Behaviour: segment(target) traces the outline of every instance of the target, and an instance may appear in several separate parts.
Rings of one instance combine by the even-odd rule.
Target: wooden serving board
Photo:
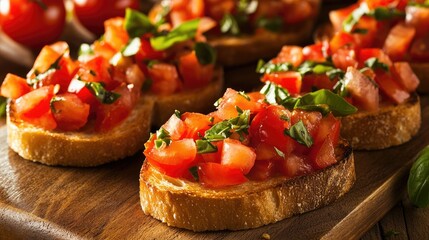
[[[423,97],[422,102],[423,124],[418,136],[408,143],[401,146],[381,151],[365,152],[355,152],[357,180],[352,190],[342,198],[327,207],[256,229],[233,232],[229,231],[197,233],[170,227],[148,216],[144,215],[140,207],[138,193],[139,188],[138,183],[139,172],[143,159],[140,153],[135,156],[122,161],[94,168],[78,168],[50,167],[24,160],[7,147],[6,140],[6,130],[4,126],[0,127],[0,238],[23,238],[76,239],[86,238],[111,239],[261,239],[262,234],[267,233],[274,239],[348,239],[357,238],[367,231],[370,227],[380,220],[382,216],[396,204],[403,195],[407,177],[413,158],[420,149],[429,143],[429,97]],[[228,211],[228,209],[219,209],[219,211]]]

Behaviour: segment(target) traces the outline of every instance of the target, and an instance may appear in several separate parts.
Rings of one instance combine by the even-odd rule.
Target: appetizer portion
[[[207,43],[194,41],[199,24],[199,20],[187,22],[170,31],[158,31],[157,26],[151,24],[145,15],[133,10],[127,10],[126,17],[109,19],[105,23],[105,32],[102,38],[89,45],[82,44],[77,61],[70,57],[67,43],[61,42],[43,47],[32,68],[25,78],[11,74],[7,75],[1,87],[1,95],[10,98],[7,120],[9,146],[24,158],[50,165],[92,166],[123,158],[133,154],[142,148],[148,136],[153,117],[156,123],[171,109],[208,111],[211,106],[205,102],[216,100],[220,95],[223,84],[222,71],[214,67],[215,53]],[[201,91],[208,93],[200,96]]]
[[[190,2],[177,0],[162,1],[150,11],[149,16],[153,22],[157,22],[161,19],[165,19],[168,24],[174,27],[185,21],[197,18],[202,18],[204,22],[204,28],[210,28],[216,26],[206,34],[209,43],[217,49],[219,63],[227,66],[240,65],[256,61],[260,58],[268,58],[273,57],[283,44],[298,44],[307,40],[311,35],[312,29],[320,8],[320,0],[305,0],[301,1],[295,0],[290,1],[274,0],[267,0],[261,1],[255,0],[247,1],[229,0],[225,1],[213,0],[195,0]]]
[[[177,112],[146,142],[144,154],[146,158],[140,173],[140,199],[143,212],[170,225],[195,231],[204,231],[230,229],[235,230],[253,228],[279,221],[285,218],[321,207],[334,201],[351,189],[355,179],[353,156],[351,148],[340,137],[341,120],[335,117],[354,113],[356,109],[339,96],[326,90],[322,90],[299,97],[293,97],[283,88],[273,83],[268,83],[260,92],[242,93],[229,88],[217,103],[217,110],[207,115],[187,112],[183,113]]]
[[[429,62],[429,2],[422,0],[383,1],[365,0],[349,6],[345,8],[336,10],[330,12],[330,19],[333,26],[333,37],[337,38],[339,35],[354,39],[354,41],[360,48],[382,48],[393,61],[408,61],[421,81],[418,91],[429,92],[429,80],[428,76]]]
[[[317,89],[330,89],[344,98],[359,109],[358,113],[342,118],[342,134],[351,144],[355,149],[381,149],[401,144],[408,141],[418,132],[421,122],[419,98],[414,92],[419,84],[419,80],[407,62],[393,61],[382,49],[372,48],[362,48],[349,34],[338,33],[330,40],[303,47],[293,46],[284,46],[278,56],[267,63],[261,61],[257,70],[262,75],[261,82],[274,82],[284,87],[292,94],[299,94],[313,91]]]

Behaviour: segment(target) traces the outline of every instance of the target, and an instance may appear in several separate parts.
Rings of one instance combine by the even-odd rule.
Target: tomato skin
[[[379,108],[379,91],[375,84],[370,81],[365,75],[355,68],[349,67],[346,72],[345,79],[346,89],[351,95],[355,104],[358,105],[358,109],[369,111],[377,111]]]
[[[303,61],[304,60],[304,56],[302,52],[302,47],[298,46],[293,46],[285,45],[287,46],[283,46],[280,52],[277,56],[277,57],[272,60],[273,63],[289,63],[296,67],[298,67]]]
[[[42,128],[46,130],[51,130],[56,129],[57,125],[51,111],[50,106],[50,102],[54,94],[54,88],[52,85],[39,88],[24,95],[17,99],[15,103],[15,109],[17,118],[36,126]]]
[[[405,100],[409,98],[410,94],[403,89],[394,79],[391,73],[389,72],[377,72],[375,79],[382,93],[384,93],[389,99],[395,103],[400,104],[404,102],[405,102]]]
[[[34,1],[26,0],[4,0],[1,5],[0,14],[2,31],[5,33],[15,41],[28,47],[36,49],[53,42],[59,38],[63,30],[65,23],[65,7],[63,1],[53,0],[44,0],[43,2],[47,9],[43,9],[39,4]]]
[[[230,88],[228,88],[225,92],[223,97],[219,104],[218,109],[215,113],[216,117],[222,120],[233,118],[238,116],[237,107],[243,110],[250,110],[251,114],[258,112],[262,109],[264,105],[262,103],[254,101],[252,98],[248,99],[240,94],[236,91]]]
[[[193,51],[180,57],[179,58],[179,72],[181,75],[184,83],[184,87],[190,89],[194,89],[203,87],[208,85],[213,78],[214,66],[213,64],[203,65],[198,62],[195,51]]]
[[[27,85],[26,79],[20,77],[16,75],[9,73],[8,73],[3,81],[3,82],[0,89],[0,94],[5,97],[13,99],[16,99],[31,91],[32,89],[31,87]]]
[[[89,114],[90,106],[79,99],[75,94],[69,93],[60,94],[56,95],[56,99],[62,99],[52,103],[53,115],[57,124],[57,128],[61,130],[68,131],[74,131],[79,129],[83,127],[87,122]]]
[[[165,63],[156,63],[148,68],[148,73],[150,78],[153,82],[151,88],[152,92],[158,95],[169,95],[177,91],[181,86],[178,73],[176,68],[174,65]]]
[[[278,72],[266,74],[261,78],[262,82],[272,82],[277,84],[288,90],[289,94],[297,94],[301,92],[302,78],[301,74],[299,72],[293,71],[288,71],[286,72]]]
[[[150,163],[154,165],[162,172],[172,177],[181,177],[186,172],[187,172],[194,162],[196,155],[197,151],[195,143],[192,139],[181,139],[183,140],[172,141],[169,146],[164,146],[158,149],[153,146],[153,141],[151,144],[147,144],[144,153],[147,159]]]
[[[185,138],[192,138],[196,140],[200,138],[200,136],[204,136],[206,130],[207,130],[214,124],[210,121],[210,117],[206,115],[198,113],[193,113],[187,112],[183,114],[182,114],[181,118],[185,124],[186,128]]]
[[[105,29],[103,24],[105,20],[115,17],[124,17],[126,8],[139,9],[139,1],[135,0],[116,0],[107,2],[100,0],[73,0],[74,4],[74,12],[76,16],[79,20],[82,25],[92,32],[97,35],[101,35]]]
[[[227,166],[234,168],[238,168],[245,174],[249,173],[255,162],[256,154],[253,149],[244,145],[239,141],[228,138],[223,141],[223,145],[221,157],[221,164]]]
[[[314,140],[316,136],[318,129],[319,126],[322,119],[322,114],[319,112],[309,112],[301,110],[295,110],[292,112],[291,119],[291,123],[289,124],[293,125],[299,122],[300,121],[302,121],[307,130]],[[294,142],[295,146],[300,147],[304,147],[302,148],[307,149],[307,147],[295,141]]]
[[[396,62],[393,64],[392,73],[393,75],[399,84],[408,92],[414,92],[417,88],[420,82],[418,78],[415,74],[408,62]]]
[[[352,49],[341,48],[336,51],[332,56],[332,60],[334,64],[336,67],[341,69],[344,71],[346,71],[348,67],[353,67],[357,68],[358,66],[358,62],[356,58],[356,51]]]
[[[207,162],[209,163],[200,163],[198,167],[198,173],[201,184],[206,187],[211,188],[220,188],[235,185],[241,184],[249,180],[245,176],[240,169],[233,168],[217,163]]]
[[[404,23],[399,23],[392,28],[388,35],[384,44],[383,49],[390,57],[394,61],[398,61],[404,59],[413,39],[415,35],[416,31],[414,27],[405,25]]]

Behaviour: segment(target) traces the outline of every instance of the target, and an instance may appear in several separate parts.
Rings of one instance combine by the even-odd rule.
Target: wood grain
[[[401,146],[381,151],[367,152],[356,152],[356,161],[357,181],[351,192],[330,206],[263,227],[251,230],[234,232],[226,231],[202,233],[196,233],[169,227],[143,214],[139,206],[138,191],[138,177],[143,158],[140,153],[128,159],[96,168],[82,168],[50,167],[24,160],[7,147],[5,126],[0,128],[0,236],[27,238],[57,238],[61,239],[78,238],[95,238],[99,239],[112,238],[171,239],[260,239],[263,233],[267,233],[274,239],[288,238],[293,239],[356,239],[366,232],[392,208],[403,195],[406,179],[413,157],[421,148],[429,143],[429,126],[425,123],[429,122],[429,97],[424,97],[422,101],[423,105],[423,126],[417,137],[410,142]],[[408,212],[409,221],[419,220],[419,213]],[[418,235],[416,239],[422,239]]]

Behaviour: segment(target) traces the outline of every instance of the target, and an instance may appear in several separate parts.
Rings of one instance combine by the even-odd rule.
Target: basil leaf
[[[368,15],[374,17],[377,21],[389,20],[396,17],[404,17],[405,15],[405,13],[396,9],[397,8],[379,7],[375,8],[375,9],[368,13]]]
[[[308,147],[311,147],[313,144],[313,140],[302,121],[301,119],[300,121],[295,124],[288,129],[285,129],[284,132],[285,135],[289,136],[294,139],[299,143]]]
[[[222,33],[228,33],[233,35],[237,35],[240,34],[240,29],[237,20],[230,14],[228,13],[224,15],[220,22],[220,29]]]
[[[54,103],[56,102],[65,101],[65,98],[61,97],[55,96],[50,100],[50,108],[53,113],[60,113],[60,111],[58,111],[55,107]]]
[[[297,70],[301,75],[305,75],[309,73],[322,74],[324,74],[330,71],[335,69],[332,64],[333,63],[328,62],[318,63],[311,61],[306,61],[299,66],[298,66]]]
[[[197,152],[198,153],[200,154],[209,153],[217,152],[218,150],[219,149],[210,142],[211,141],[205,140],[196,140]]]
[[[283,103],[287,101],[290,97],[290,95],[287,90],[275,84],[267,81],[260,91],[260,93],[264,94],[266,98],[266,101],[271,104],[276,104],[283,105]],[[293,107],[295,104],[294,102]]]
[[[37,68],[35,72],[37,76],[31,79],[29,77],[26,81],[28,85],[33,86],[33,88],[37,88],[37,84],[41,81],[46,78],[52,74],[57,70],[60,69],[60,65],[59,64],[63,56],[64,55],[60,55],[50,66],[45,72],[41,73],[37,73]]]
[[[213,47],[212,48],[209,44],[202,42],[197,42],[194,47],[197,58],[199,63],[203,65],[214,64],[216,61],[216,53]]]
[[[214,125],[206,131],[204,136],[204,140],[213,141],[218,141],[222,140],[231,136],[233,132],[240,134],[240,141],[244,137],[243,135],[248,133],[249,124],[250,118],[250,110],[245,110],[241,112],[243,113],[239,113],[237,117],[228,120],[224,120]]]
[[[170,134],[167,130],[162,127],[156,132],[157,139],[155,141],[155,147],[158,148],[159,148],[165,145],[167,146],[170,145],[171,141]]]
[[[378,68],[383,70],[387,72],[389,71],[389,68],[387,64],[380,62],[379,63],[379,59],[375,57],[374,57],[367,59],[364,64],[368,67],[374,70],[378,69]]]
[[[279,156],[283,158],[285,158],[285,154],[280,150],[278,148],[274,147],[274,149]]]
[[[121,95],[117,93],[109,91],[107,91],[104,87],[102,83],[96,82],[86,82],[85,85],[86,88],[90,90],[90,91],[101,103],[106,104],[113,104]]]
[[[189,168],[189,171],[195,180],[196,181],[198,182],[199,181],[198,168],[197,166],[192,166],[194,167]]]
[[[356,112],[357,108],[353,106],[346,101],[338,95],[326,89],[322,89],[317,91],[306,94],[299,98],[295,105],[294,109],[306,109],[313,108],[318,109],[321,105],[326,105],[331,112],[336,116],[345,116]],[[324,106],[323,109],[327,109]],[[321,112],[324,113],[325,111]]]
[[[148,17],[144,14],[138,11],[128,8],[126,10],[125,17],[125,21],[124,26],[127,32],[131,39],[132,38],[140,37],[143,35],[147,33],[155,33],[157,29],[156,30],[156,26],[151,23]]]
[[[150,42],[153,48],[158,51],[167,49],[177,43],[185,41],[194,38],[200,21],[199,19],[196,19],[185,22],[165,35],[161,35],[150,39]]]
[[[281,32],[283,28],[283,21],[281,17],[269,18],[262,17],[257,20],[256,25],[257,27],[265,29],[272,32]]]
[[[427,146],[423,149],[422,149],[416,157],[414,164],[412,166],[408,180],[407,187],[409,197],[412,203],[416,206],[421,208],[429,206],[429,146]]]
[[[340,78],[338,79],[344,78],[345,74],[346,73],[342,70],[337,68],[338,69],[333,69],[326,72],[326,74],[329,78],[330,80],[334,80],[336,78]]]
[[[85,44],[81,44],[79,48],[78,54],[79,58],[81,56],[89,56],[94,55],[94,52],[91,46],[91,45],[84,43]]]
[[[279,63],[273,64],[275,63],[269,62],[265,63],[263,60],[259,60],[258,63],[256,70],[257,73],[263,74],[267,73],[267,74],[271,73],[276,72],[288,71],[293,70],[293,65],[290,63]]]
[[[369,11],[368,7],[364,4],[362,4],[359,8],[355,9],[346,19],[343,23],[343,25],[342,23],[343,31],[350,33],[353,29],[354,27],[364,15],[368,13]]]
[[[136,55],[140,49],[141,45],[141,39],[138,37],[136,37],[132,39],[128,43],[121,51],[122,55],[126,57],[128,57]]]
[[[6,115],[6,111],[7,99],[4,97],[0,96],[0,117],[2,117]]]

